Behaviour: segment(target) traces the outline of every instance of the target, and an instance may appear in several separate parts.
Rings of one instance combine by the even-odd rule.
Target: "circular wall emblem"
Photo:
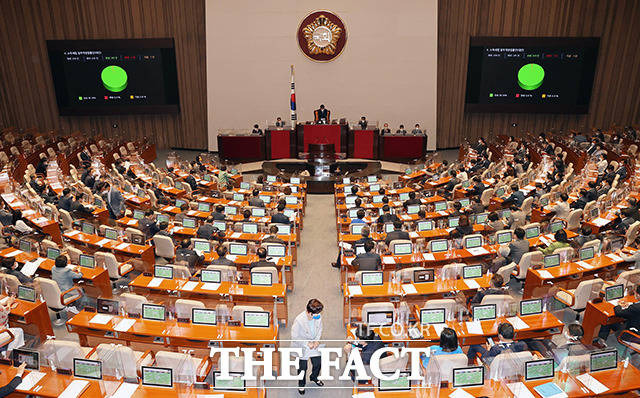
[[[347,34],[345,26],[341,19],[336,15],[329,11],[316,11],[305,17],[298,28],[297,35],[298,43],[301,50],[306,56],[315,61],[325,62],[333,60],[340,55],[346,43]]]

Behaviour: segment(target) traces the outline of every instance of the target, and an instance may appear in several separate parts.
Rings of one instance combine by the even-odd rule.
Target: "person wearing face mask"
[[[299,364],[299,372],[304,376],[298,382],[298,391],[301,395],[305,393],[305,389],[308,365],[308,360],[311,359],[312,369],[309,379],[318,386],[323,387],[324,383],[318,379],[321,368],[321,357],[318,349],[322,332],[322,324],[321,313],[323,309],[323,305],[318,299],[312,299],[307,302],[306,310],[301,312],[295,319],[291,331],[292,346],[298,348],[302,349],[302,354]]]
[[[380,135],[391,134],[391,130],[390,129],[388,123],[384,123],[383,127],[380,132]]]

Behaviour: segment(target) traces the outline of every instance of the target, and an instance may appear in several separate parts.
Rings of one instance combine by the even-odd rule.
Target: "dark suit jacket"
[[[282,213],[277,213],[271,216],[271,223],[288,224],[290,224],[290,221],[288,217]]]
[[[286,242],[282,239],[279,238],[275,236],[268,236],[262,240],[262,242],[269,243],[277,243],[282,244],[286,246]]]
[[[197,238],[205,239],[209,240],[212,236],[214,233],[214,229],[213,225],[205,223],[198,228],[196,234]]]
[[[510,203],[512,203],[519,207],[520,205],[521,207],[523,202],[525,198],[525,197],[524,193],[522,191],[518,190],[518,191],[512,193],[506,201]]]
[[[70,211],[71,208],[72,198],[71,196],[66,197],[62,196],[58,202],[58,207],[67,211]]]
[[[391,132],[392,131],[388,128],[386,129],[381,129],[380,131],[380,135],[390,134]]]
[[[389,222],[393,222],[400,219],[394,214],[383,214],[377,219],[377,223],[380,224],[384,224]]]
[[[385,244],[389,245],[392,240],[402,239],[405,240],[410,240],[410,236],[408,232],[399,230],[395,230],[388,233],[385,239]]]
[[[225,257],[221,257],[213,260],[211,262],[212,265],[220,265],[231,266],[235,266],[235,263],[231,260]]]
[[[630,305],[625,309],[618,305],[614,307],[614,312],[616,316],[623,318],[627,320],[627,329],[634,328],[640,331],[640,303],[635,303]]]
[[[148,239],[155,235],[159,230],[159,229],[156,222],[148,218],[145,217],[140,220],[139,221],[139,230],[144,233],[146,238]]]
[[[190,175],[186,177],[184,181],[189,184],[192,190],[196,190],[198,187],[197,183],[195,179],[192,175]]]
[[[357,270],[362,271],[373,271],[380,270],[382,266],[381,257],[376,253],[369,252],[357,255],[352,264]]]
[[[260,260],[250,264],[250,269],[252,269],[256,267],[266,267],[270,266],[275,267],[276,265],[275,263],[270,261],[264,260]]]
[[[204,261],[204,256],[199,256],[195,251],[190,249],[178,248],[176,251],[176,261],[186,261],[189,268],[193,268],[200,262]]]
[[[260,207],[265,207],[265,204],[263,200],[258,197],[250,197],[248,201],[249,206]]]
[[[362,129],[366,129],[368,124],[366,120],[364,121],[360,120],[358,124],[361,128]]]
[[[321,119],[323,119],[327,121],[328,124],[330,116],[330,112],[329,110],[325,108],[326,109],[318,109],[314,111],[315,120],[316,122],[320,120]]]
[[[226,218],[225,214],[223,213],[213,212],[212,215],[213,219],[216,220],[224,221]]]
[[[80,153],[80,158],[84,161],[91,161],[91,157],[85,152],[83,151],[81,152]]]

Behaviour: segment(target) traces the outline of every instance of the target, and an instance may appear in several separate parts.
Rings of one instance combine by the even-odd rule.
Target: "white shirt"
[[[19,232],[24,233],[29,233],[33,231],[33,229],[27,225],[24,221],[20,220],[19,219],[16,223],[15,227]]]
[[[569,204],[561,201],[557,203],[553,206],[551,210],[555,212],[555,216],[564,220],[568,220],[569,215],[571,211]]]
[[[303,353],[300,359],[308,359],[311,357],[319,355],[317,351],[309,349],[307,344],[310,342],[319,341],[322,334],[322,319],[315,319],[309,320],[306,311],[302,311],[295,319],[291,331],[292,347],[301,348]]]

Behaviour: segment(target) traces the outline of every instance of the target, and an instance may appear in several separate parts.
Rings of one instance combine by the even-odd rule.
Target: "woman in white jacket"
[[[323,305],[318,299],[311,299],[307,304],[306,311],[301,312],[295,319],[291,330],[292,347],[298,347],[302,349],[302,355],[300,358],[299,372],[303,374],[302,378],[298,383],[298,392],[304,395],[306,382],[308,363],[307,359],[311,359],[312,369],[309,379],[319,386],[323,386],[325,384],[318,379],[321,367],[321,358],[318,349],[322,332],[322,322],[320,313],[323,311]]]

